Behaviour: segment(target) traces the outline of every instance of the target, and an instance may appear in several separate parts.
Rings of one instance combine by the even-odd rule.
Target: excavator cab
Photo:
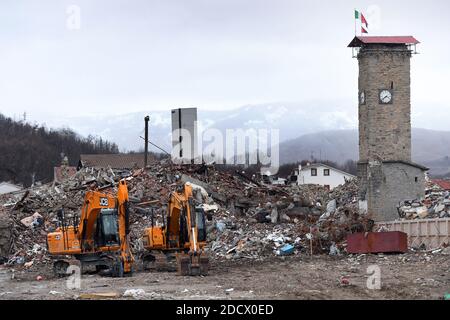
[[[97,220],[96,231],[96,246],[103,247],[120,246],[120,239],[118,229],[118,213],[117,209],[102,209]]]

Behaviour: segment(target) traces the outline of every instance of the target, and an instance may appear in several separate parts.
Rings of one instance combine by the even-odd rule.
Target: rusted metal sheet
[[[395,231],[393,232],[378,232],[358,233],[347,235],[347,252],[353,254],[376,253],[403,253],[407,252],[408,248],[407,233]]]

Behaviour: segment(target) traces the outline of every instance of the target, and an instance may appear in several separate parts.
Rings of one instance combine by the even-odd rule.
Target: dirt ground
[[[79,299],[96,297],[85,297],[86,293],[107,293],[118,299],[443,299],[445,293],[450,293],[450,256],[437,253],[410,253],[399,255],[349,255],[334,257],[324,255],[315,257],[302,256],[286,257],[275,257],[262,261],[212,261],[209,275],[205,277],[183,277],[171,272],[135,272],[132,277],[122,278],[111,278],[96,274],[82,275],[81,289],[68,289],[66,285],[67,279],[53,277],[49,266],[19,271],[0,267],[0,299]],[[368,275],[367,267],[371,265],[378,265],[381,276],[381,289],[368,289],[367,284]],[[133,297],[124,297],[124,292],[129,289],[143,289]],[[35,278],[40,275],[44,278],[39,281]]]

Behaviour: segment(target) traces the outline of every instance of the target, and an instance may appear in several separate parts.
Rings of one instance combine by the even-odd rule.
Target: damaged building
[[[392,220],[398,218],[397,208],[400,202],[406,199],[416,199],[424,197],[426,167],[411,162],[411,113],[410,80],[410,59],[415,51],[415,47],[419,42],[413,36],[401,37],[369,37],[357,36],[349,44],[359,62],[359,89],[358,93],[359,117],[359,151],[358,174],[360,182],[359,198],[362,209],[372,215],[375,221]]]

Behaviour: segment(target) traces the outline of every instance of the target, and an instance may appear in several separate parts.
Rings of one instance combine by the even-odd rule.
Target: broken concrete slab
[[[43,224],[43,217],[37,212],[34,213],[34,214],[28,217],[24,218],[20,221],[24,226],[29,227],[37,227]]]

